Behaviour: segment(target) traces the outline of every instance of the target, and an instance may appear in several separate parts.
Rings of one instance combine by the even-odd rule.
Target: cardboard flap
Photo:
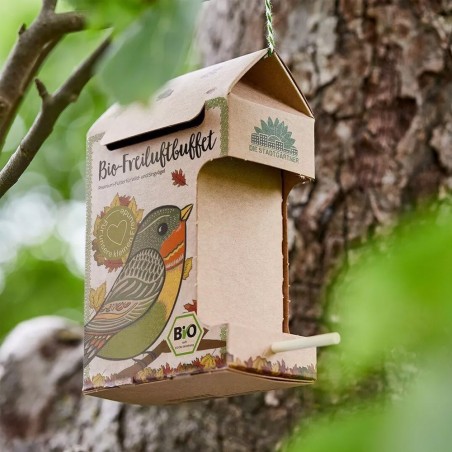
[[[141,136],[140,142],[148,138],[148,134],[159,131],[165,133],[168,128],[181,128],[194,126],[197,118],[201,121],[205,102],[210,99],[218,97],[226,97],[236,82],[255,64],[267,53],[265,49],[238,58],[183,75],[170,81],[155,95],[150,107],[140,104],[129,105],[125,108],[120,108],[105,134],[101,143],[110,149],[114,149],[133,143],[128,139]]]
[[[120,110],[103,137],[101,144],[106,145],[109,150],[113,150],[148,140],[181,129],[195,126],[200,124],[204,117],[204,100],[200,99],[193,99],[193,102],[179,102],[174,98],[165,102],[162,96],[159,100],[158,96],[150,108],[141,104],[134,104]],[[170,92],[168,87],[165,91],[161,92],[160,96]]]
[[[269,96],[280,103],[279,107],[288,107],[294,110],[302,113],[314,119],[313,113],[307,101],[302,92],[296,83],[292,75],[287,67],[278,55],[275,52],[272,56],[262,59],[256,64],[251,67],[241,79],[240,84],[248,86],[255,89],[261,94]],[[240,88],[237,84],[231,93],[235,92]]]

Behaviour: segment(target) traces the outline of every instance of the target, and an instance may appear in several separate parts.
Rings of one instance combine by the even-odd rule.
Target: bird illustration
[[[184,272],[186,248],[186,222],[193,208],[193,203],[181,209],[175,206],[161,206],[151,211],[142,221],[135,235],[128,258],[104,301],[95,315],[85,326],[84,348],[85,366],[96,356],[110,360],[122,360],[132,358],[144,353],[156,340],[165,328],[177,300]]]

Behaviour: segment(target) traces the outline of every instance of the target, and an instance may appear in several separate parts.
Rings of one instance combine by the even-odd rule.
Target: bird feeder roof
[[[202,122],[206,102],[214,98],[223,97],[227,99],[236,84],[246,75],[247,83],[257,86],[265,94],[278,100],[297,111],[311,118],[313,114],[304,96],[285,65],[277,54],[267,57],[267,50],[261,50],[241,57],[180,76],[168,82],[153,98],[149,106],[137,103],[125,107],[113,106],[97,121],[92,129],[102,127],[105,120],[109,123],[101,143],[111,149],[122,147],[135,136],[136,142],[146,140],[150,133],[162,135],[179,128],[195,126]]]

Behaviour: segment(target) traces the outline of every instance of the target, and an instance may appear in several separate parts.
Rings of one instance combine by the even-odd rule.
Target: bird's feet
[[[147,366],[148,365],[144,359],[139,359],[133,358],[133,361],[137,364],[142,368],[143,371]]]
[[[147,351],[143,353],[148,356],[143,357],[145,358],[139,359],[133,358],[133,361],[142,367],[142,371],[143,370],[159,356],[155,353],[151,351]]]
[[[151,361],[151,362],[155,360],[159,355],[157,354],[153,351],[145,351],[147,352],[143,352],[150,357]]]

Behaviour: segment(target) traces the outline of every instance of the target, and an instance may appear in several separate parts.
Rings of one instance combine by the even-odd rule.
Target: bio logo
[[[188,313],[176,317],[167,336],[167,342],[172,351],[175,356],[180,356],[194,353],[196,350],[202,336],[203,330],[195,314],[193,313]]]
[[[190,324],[187,328],[184,326],[180,327],[174,327],[174,334],[173,338],[175,341],[177,340],[195,337],[197,332],[197,327],[195,324]]]

